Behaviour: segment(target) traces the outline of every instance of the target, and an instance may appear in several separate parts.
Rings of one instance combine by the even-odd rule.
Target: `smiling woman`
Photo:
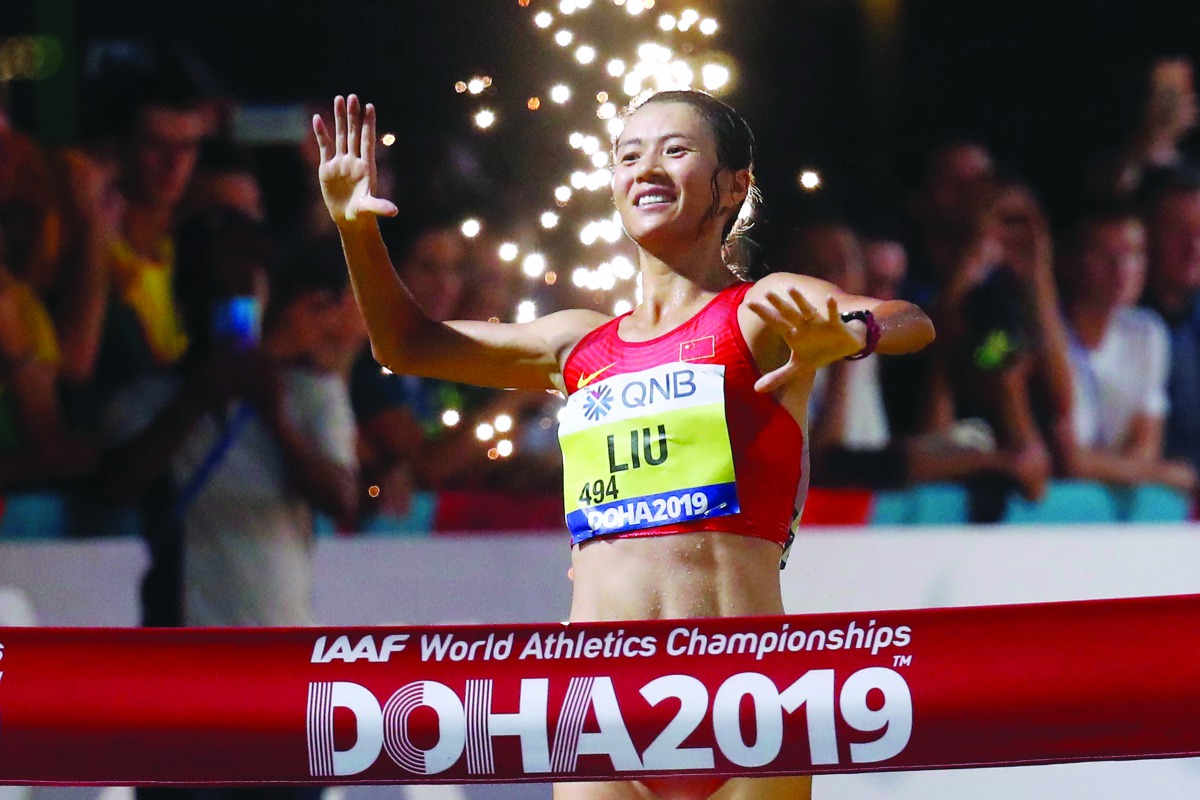
[[[566,310],[518,325],[436,320],[424,314],[392,266],[374,217],[399,213],[394,203],[375,196],[375,110],[353,96],[335,99],[333,131],[317,116],[313,127],[321,149],[320,181],[328,209],[339,229],[355,293],[367,323],[376,360],[397,372],[507,388],[556,389],[569,397],[559,430],[564,458],[564,502],[573,548],[572,620],[618,620],[783,614],[778,575],[807,491],[805,433],[808,398],[816,369],[842,358],[917,350],[933,339],[932,327],[923,312],[907,303],[847,295],[828,283],[799,275],[775,274],[754,283],[742,281],[725,261],[725,247],[753,186],[753,138],[744,121],[730,107],[701,92],[671,92],[654,96],[630,113],[615,148],[614,199],[626,233],[638,246],[644,301],[616,319],[588,310]],[[808,777],[760,779],[678,778],[673,780],[562,784],[554,790],[557,800],[808,797]]]

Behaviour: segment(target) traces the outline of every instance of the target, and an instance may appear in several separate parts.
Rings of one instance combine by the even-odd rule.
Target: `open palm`
[[[399,212],[393,202],[374,196],[377,179],[375,146],[376,138],[376,112],[372,104],[361,105],[357,96],[352,94],[347,98],[336,96],[334,106],[335,135],[331,136],[323,119],[318,114],[313,117],[313,128],[320,150],[321,161],[318,173],[323,197],[332,218],[337,225],[368,219],[373,215],[394,216]]]
[[[756,301],[749,303],[748,307],[782,338],[791,350],[787,363],[765,375],[756,382],[755,389],[760,392],[771,392],[790,382],[803,371],[826,365],[862,349],[863,342],[840,317],[837,301],[833,296],[829,297],[824,316],[804,295],[799,289],[792,287],[785,293],[772,290],[766,296],[766,302]]]

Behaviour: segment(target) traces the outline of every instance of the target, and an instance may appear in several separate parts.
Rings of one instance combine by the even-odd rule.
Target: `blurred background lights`
[[[539,253],[531,253],[525,257],[522,262],[522,270],[525,275],[532,278],[540,277],[545,271],[547,266],[545,257]]]
[[[816,190],[821,184],[821,178],[818,172],[811,170],[803,170],[798,177],[798,182],[803,189],[810,191]]]
[[[630,260],[624,256],[618,256],[612,259],[611,264],[613,273],[619,280],[628,280],[634,276],[636,269]]]
[[[488,423],[481,423],[476,427],[475,434],[478,440],[486,442],[490,440],[494,437],[495,433],[494,427]]]
[[[566,53],[577,72],[568,74],[557,67],[542,67],[543,95],[519,94],[505,102],[524,102],[529,111],[556,109],[542,121],[557,127],[551,135],[561,148],[578,151],[580,160],[542,191],[554,195],[549,209],[535,210],[537,223],[513,228],[493,253],[538,285],[554,286],[560,278],[591,294],[589,304],[621,316],[642,300],[641,277],[635,260],[618,252],[625,233],[607,195],[613,182],[611,146],[626,126],[620,108],[628,99],[636,103],[654,91],[698,87],[714,93],[728,90],[736,77],[735,62],[711,46],[705,37],[717,35],[721,25],[690,0],[656,4],[655,0],[615,0],[604,4],[616,16],[602,20],[602,14],[583,14],[595,0],[520,0],[538,29],[544,30]],[[512,431],[518,426],[510,416],[501,416],[474,429],[490,459],[505,458],[513,453]],[[493,77],[479,74],[454,83],[456,92],[481,97],[492,88]],[[514,310],[517,323],[535,319],[539,304],[553,305],[556,296],[548,292],[545,298],[522,298]],[[476,107],[471,113],[478,129],[493,128],[502,112],[499,98],[492,107]],[[468,238],[480,237],[489,219],[464,219],[461,232]],[[821,184],[817,172],[807,169],[796,177],[801,186],[811,191]],[[448,426],[465,424],[460,410],[446,409],[441,420]],[[579,258],[570,272],[550,270],[550,260]],[[628,41],[617,58],[605,53],[605,42]],[[396,140],[392,133],[380,138],[386,146]],[[516,238],[518,229],[522,236],[532,236],[529,242]],[[749,206],[743,208],[742,218],[753,212]],[[622,7],[627,13],[618,15],[612,7]]]
[[[501,439],[496,446],[496,451],[501,458],[506,458],[512,455],[514,447],[512,442],[507,439]]]
[[[468,238],[475,238],[482,231],[482,226],[478,219],[468,218],[461,223],[460,229],[463,235]]]
[[[391,133],[385,133],[381,138],[381,143],[385,146],[389,147],[393,145],[396,140],[396,136]]]
[[[701,74],[704,88],[710,91],[715,91],[722,88],[728,83],[730,76],[730,72],[728,68],[719,64],[707,64],[701,69]]]
[[[513,429],[513,418],[507,414],[500,414],[495,419],[493,424],[496,431],[500,433],[506,433]]]
[[[461,420],[461,415],[459,411],[455,409],[446,409],[442,415],[442,422],[447,427],[454,427],[458,425]]]
[[[524,300],[518,304],[516,322],[521,323],[533,322],[537,315],[536,304],[531,300]]]

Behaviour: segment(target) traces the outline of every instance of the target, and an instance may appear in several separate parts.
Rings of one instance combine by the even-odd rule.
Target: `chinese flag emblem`
[[[715,357],[715,335],[705,337],[684,342],[680,344],[679,361],[695,361]]]

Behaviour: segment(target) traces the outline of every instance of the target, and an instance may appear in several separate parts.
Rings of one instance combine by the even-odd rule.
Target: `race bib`
[[[564,497],[567,523],[574,544],[599,536],[739,512],[733,461],[725,414],[723,365],[676,362],[635,373],[614,376],[571,394],[562,415],[559,433],[564,462]]]

